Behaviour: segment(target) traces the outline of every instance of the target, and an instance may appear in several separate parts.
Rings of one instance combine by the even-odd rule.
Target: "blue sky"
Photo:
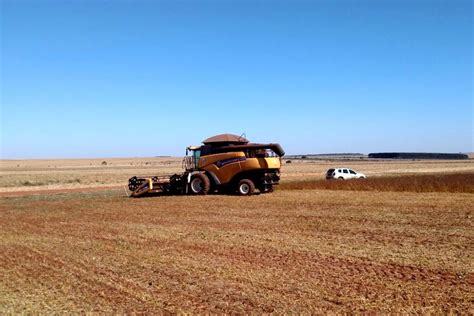
[[[306,153],[404,151],[473,152],[473,6],[471,1],[143,1],[1,1],[1,158],[131,157],[135,156],[182,155],[186,145],[196,145],[209,136],[222,133],[245,134],[253,142],[280,142],[289,154]]]

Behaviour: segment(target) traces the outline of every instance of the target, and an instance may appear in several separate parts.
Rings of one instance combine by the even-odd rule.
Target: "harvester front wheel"
[[[203,173],[199,173],[192,176],[191,181],[189,185],[190,189],[190,193],[194,195],[204,195],[208,193],[210,189],[210,181],[208,177]]]
[[[243,179],[239,181],[237,188],[237,193],[240,195],[251,195],[253,194],[255,190],[255,186],[253,181],[249,179]]]

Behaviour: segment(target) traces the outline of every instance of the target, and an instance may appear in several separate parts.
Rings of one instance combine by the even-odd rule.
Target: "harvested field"
[[[462,313],[472,313],[474,292],[474,195],[466,193],[431,193],[356,191],[303,189],[299,190],[280,190],[273,193],[248,197],[214,195],[193,197],[177,196],[136,199],[125,198],[120,191],[109,191],[14,197],[2,197],[0,207],[0,313],[38,312],[232,312],[242,313],[255,312],[298,313],[307,312]]]
[[[315,161],[295,160],[283,167],[282,183],[275,193],[246,197],[219,195],[197,196],[170,196],[135,199],[126,198],[121,186],[132,175],[153,175],[180,172],[182,160],[175,158],[142,158],[97,160],[29,161],[2,161],[0,179],[0,313],[43,312],[154,312],[279,313],[326,312],[474,313],[474,227],[473,161]],[[347,166],[367,174],[370,178],[360,181],[322,181],[327,169],[335,166]]]

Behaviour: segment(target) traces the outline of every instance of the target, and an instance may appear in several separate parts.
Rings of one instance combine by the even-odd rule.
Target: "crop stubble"
[[[473,250],[473,195],[466,193],[365,192],[314,190],[282,190],[269,194],[242,198],[216,195],[196,197],[180,196],[133,199],[124,198],[118,191],[2,198],[0,214],[0,304],[1,312],[43,311],[232,312],[337,312],[360,311],[391,312],[473,312],[474,283]]]

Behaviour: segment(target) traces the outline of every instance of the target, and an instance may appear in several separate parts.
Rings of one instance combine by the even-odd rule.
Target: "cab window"
[[[194,162],[197,167],[200,157],[201,151],[199,150],[195,150],[193,153]]]
[[[347,169],[343,169],[343,173],[347,174],[348,172],[348,170]]]
[[[350,174],[354,174],[355,176],[356,172],[352,171],[354,170],[349,169]]]

